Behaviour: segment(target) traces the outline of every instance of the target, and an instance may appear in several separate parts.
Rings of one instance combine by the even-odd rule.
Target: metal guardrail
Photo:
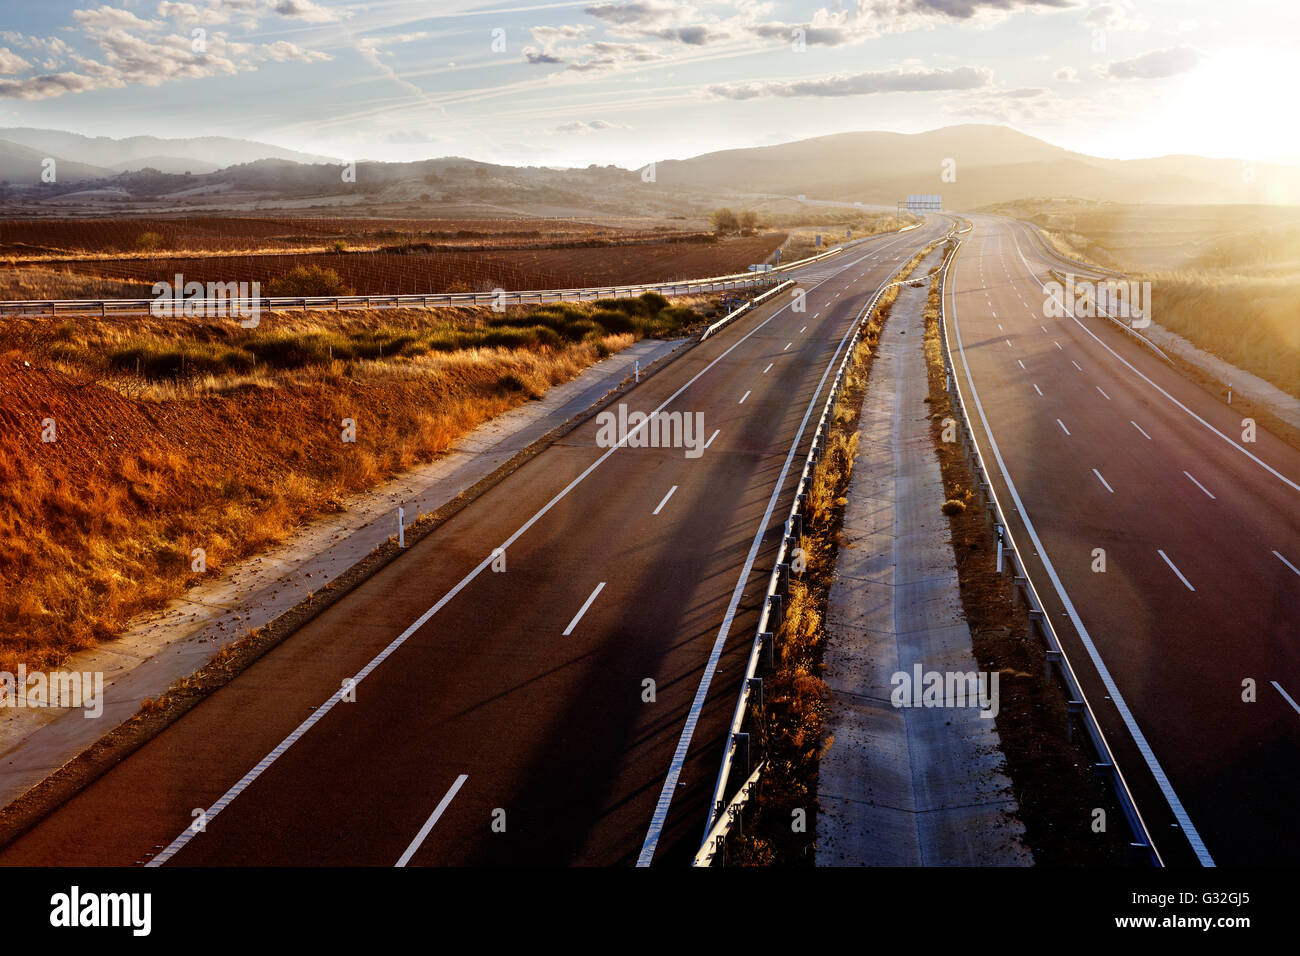
[[[775,287],[758,295],[741,306],[729,312],[726,316],[709,326],[702,334],[699,341],[703,342],[711,335],[722,329],[757,305],[761,304],[781,291],[795,284],[795,280],[787,279]]]
[[[914,280],[902,278],[880,285],[855,319],[856,328],[828,393],[795,493],[766,591],[757,629],[747,661],[742,687],[729,729],[725,751],[712,796],[704,838],[692,866],[710,866],[724,855],[725,841],[732,827],[741,825],[744,807],[756,789],[762,764],[751,773],[749,767],[751,752],[749,734],[741,731],[752,704],[762,708],[762,678],[757,675],[764,660],[769,668],[774,665],[776,635],[782,618],[783,602],[788,597],[791,568],[790,559],[802,534],[803,515],[815,468],[824,451],[836,405],[841,394],[850,361],[880,298],[887,289]],[[724,801],[733,768],[742,763],[748,779],[728,805]],[[939,241],[951,238],[951,231]]]
[[[1033,223],[1023,220],[1015,220],[1025,227],[1027,231],[1048,255],[1060,261],[1079,267],[1080,272],[1118,277],[1123,274],[1115,270],[1089,263],[1067,256],[1055,249],[1040,232],[1040,227]]]
[[[1154,866],[1164,866],[1122,774],[1078,679],[1025,566],[996,492],[988,478],[989,473],[970,425],[970,417],[954,366],[946,324],[946,298],[941,293],[941,313],[939,325],[947,392],[955,396],[960,426],[959,435],[975,480],[976,489],[984,499],[986,517],[994,522],[999,535],[999,550],[1014,575],[1015,592],[1023,598],[1028,608],[1030,630],[1038,635],[1047,648],[1048,678],[1054,670],[1065,685],[1069,715],[1080,719],[1098,761],[1094,766],[1096,777],[1109,781],[1133,839],[1131,847]],[[948,273],[963,240],[959,239],[941,268],[941,291],[946,285]],[[1073,734],[1073,723],[1068,723],[1066,733]]]
[[[172,310],[160,314],[186,316],[181,307],[192,307],[196,316],[242,316],[257,311],[325,309],[418,307],[429,308],[488,305],[504,306],[609,298],[626,298],[652,291],[667,295],[683,295],[763,286],[774,282],[777,275],[815,263],[843,252],[842,245],[831,250],[760,273],[744,273],[679,281],[616,286],[506,292],[334,296],[232,297],[209,299],[161,300]],[[153,313],[158,299],[45,300],[18,300],[0,301],[0,315],[117,314]]]
[[[1165,352],[1135,329],[1107,311],[1097,302],[1096,309],[1098,314],[1108,319],[1120,329],[1151,350],[1160,358],[1171,365],[1175,364]],[[1049,269],[1050,273],[1065,285],[1069,274],[1055,269]]]

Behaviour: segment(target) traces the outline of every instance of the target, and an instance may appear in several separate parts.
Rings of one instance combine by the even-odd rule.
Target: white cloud
[[[598,119],[589,121],[575,121],[564,123],[554,128],[549,132],[568,134],[585,134],[616,129],[628,129],[632,127],[610,123],[603,120]]]
[[[973,89],[987,86],[991,81],[991,74],[984,68],[961,67],[952,69],[919,70],[906,72],[898,70],[866,72],[855,74],[841,74],[811,79],[788,81],[763,81],[713,85],[708,88],[709,93],[718,97],[737,100],[772,97],[835,97],[897,92],[925,92]]]
[[[41,64],[45,72],[0,82],[0,98],[39,99],[129,85],[156,87],[170,82],[227,75],[254,70],[260,62],[316,62],[332,59],[327,53],[309,50],[285,40],[264,44],[233,42],[221,31],[209,32],[203,50],[195,51],[189,31],[190,22],[216,23],[226,10],[258,10],[245,0],[205,0],[205,6],[162,0],[155,9],[163,19],[143,19],[129,10],[108,6],[72,11],[86,43],[98,48],[99,57],[86,56],[59,38],[26,37],[7,31],[6,38],[17,45],[49,54]],[[11,73],[22,73],[32,68],[15,55]],[[76,66],[75,70],[57,70],[66,59]],[[177,34],[169,21],[185,24]]]
[[[1185,45],[1167,49],[1150,51],[1126,60],[1114,61],[1095,69],[1100,75],[1113,79],[1160,79],[1192,71],[1204,57],[1199,51]]]
[[[276,13],[283,17],[300,19],[310,23],[322,23],[338,21],[348,14],[343,12],[324,8],[308,0],[278,0],[273,8]]]
[[[0,74],[13,74],[29,70],[32,66],[19,55],[15,54],[7,47],[0,47]]]

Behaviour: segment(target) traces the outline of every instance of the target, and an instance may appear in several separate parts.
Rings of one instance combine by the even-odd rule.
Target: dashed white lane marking
[[[1041,390],[1034,382],[1033,386],[1035,390],[1039,395],[1040,397],[1044,395]]]
[[[743,396],[739,400],[738,404],[743,404],[752,392],[752,390],[747,390]]]
[[[819,313],[815,313],[813,317],[815,319],[820,316],[818,315],[821,313],[817,312]]]
[[[1210,498],[1214,500],[1215,496],[1193,476],[1184,469],[1184,475],[1190,479],[1198,488]]]
[[[704,447],[706,451],[720,433],[720,428],[714,432],[706,443]]]
[[[1003,327],[1001,323],[998,323],[998,327],[999,331],[1004,331]]]
[[[772,368],[774,363],[769,363],[769,365],[764,369],[763,374],[766,374]]]
[[[806,332],[807,326],[804,326],[804,327],[800,329],[800,333],[799,334]]]
[[[1271,685],[1279,692],[1296,712],[1300,714],[1300,706],[1280,685],[1277,681],[1270,681]]]
[[[1109,395],[1099,386],[1095,386],[1100,393],[1108,400],[1111,400]]]
[[[606,582],[600,582],[587,599],[577,613],[563,632],[563,635],[567,636],[571,634],[574,629],[599,594],[605,586]]]
[[[677,489],[678,485],[673,485],[651,514],[658,515]]]
[[[1150,435],[1140,426],[1136,422],[1131,420],[1130,423],[1145,437],[1149,440],[1152,440]]]
[[[1289,568],[1300,577],[1300,568],[1298,568],[1277,551],[1273,549],[1272,553]]]
[[[783,349],[783,351],[787,350],[791,347],[793,343],[789,342]]]
[[[1076,369],[1077,370],[1081,372],[1083,371],[1081,367],[1075,362],[1071,359],[1071,363]]]
[[[1070,433],[1068,429],[1059,418],[1055,420],[1067,436],[1070,436]]]
[[[1013,348],[1014,347],[1012,344],[1009,340],[1010,339],[1004,339],[1004,340],[1008,346]]]
[[[468,778],[466,774],[460,774],[456,780],[437,806],[395,865],[395,868],[403,868],[418,849]]]
[[[1044,326],[1040,325],[1040,329],[1046,334],[1048,330]]]
[[[1020,367],[1025,371],[1026,367],[1023,362],[1024,361],[1017,359],[1018,363]]]
[[[1195,591],[1195,589],[1187,579],[1168,557],[1163,550],[1157,549],[1157,552],[1165,562],[1174,572],[1183,584],[1187,587],[1189,591]]]
[[[1113,494],[1114,490],[1104,478],[1098,470],[1094,468],[1093,472],[1106,489],[1109,492]]]
[[[1054,340],[1054,344],[1058,349],[1059,350],[1063,350],[1062,347],[1059,342],[1058,342]]]

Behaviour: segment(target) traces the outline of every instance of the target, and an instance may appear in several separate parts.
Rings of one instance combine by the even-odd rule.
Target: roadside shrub
[[[962,501],[955,499],[947,499],[940,508],[945,515],[952,516],[963,513],[966,509],[966,504]]]
[[[353,294],[352,289],[347,286],[336,271],[316,265],[296,267],[283,275],[271,278],[266,284],[264,295],[276,297],[301,296],[329,296]]]
[[[138,369],[141,375],[150,378],[168,378],[184,373],[242,373],[253,369],[256,360],[248,351],[215,343],[196,342],[172,343],[149,340],[137,340],[109,352],[108,361],[110,367],[123,371],[134,372]]]
[[[610,333],[616,334],[632,332],[637,328],[637,323],[628,315],[622,311],[606,310],[602,309],[595,312],[591,317],[593,321]]]
[[[666,297],[659,293],[653,291],[649,291],[642,294],[639,298],[644,305],[648,313],[653,314],[657,314],[669,306],[670,302]]]

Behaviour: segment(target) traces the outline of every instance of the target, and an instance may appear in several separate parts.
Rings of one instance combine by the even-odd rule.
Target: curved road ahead
[[[976,434],[1003,507],[1015,507],[1012,532],[1026,554],[1029,571],[1167,863],[1293,864],[1300,841],[1300,557],[1300,452],[1260,429],[1255,442],[1243,441],[1242,415],[1180,374],[1104,318],[1044,317],[1049,265],[1061,269],[1019,223],[976,215],[951,271],[945,309],[959,387],[971,408],[976,397],[984,419]],[[1243,701],[1246,680],[1254,681],[1256,701]],[[1105,571],[1098,571],[1096,548],[1104,551]]]

